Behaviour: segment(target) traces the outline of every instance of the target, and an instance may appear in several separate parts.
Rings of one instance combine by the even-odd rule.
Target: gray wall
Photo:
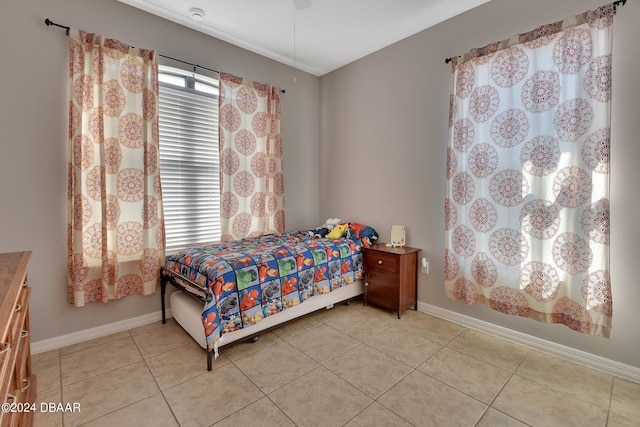
[[[162,54],[277,86],[286,90],[282,104],[283,120],[284,162],[287,213],[286,224],[288,230],[309,227],[319,222],[319,141],[320,87],[319,78],[293,69],[284,65],[156,17],[113,0],[3,0],[0,4],[0,148],[0,252],[32,250],[33,255],[28,277],[32,287],[31,308],[32,341],[38,341],[159,311],[160,307],[159,294],[147,297],[133,296],[105,304],[93,303],[79,309],[67,304],[66,276],[67,182],[68,66],[68,40],[63,29],[44,26],[44,19],[115,38],[135,46],[153,49]]]
[[[640,93],[640,58],[637,54],[640,43],[640,3],[636,0],[631,0],[620,10],[614,21],[611,207],[611,264],[614,313],[612,339],[606,339],[578,334],[561,325],[544,325],[531,320],[504,315],[482,306],[468,306],[445,297],[443,266],[445,172],[450,82],[450,69],[444,59],[566,17],[605,4],[605,0],[494,0],[477,8],[366,57],[321,78],[321,218],[337,217],[370,223],[388,240],[391,224],[406,224],[408,246],[419,247],[430,260],[430,275],[419,275],[419,301],[633,366],[640,367],[640,340],[638,329],[640,322],[640,285],[638,276],[640,231],[636,220],[640,205],[638,186],[640,180],[639,107]]]

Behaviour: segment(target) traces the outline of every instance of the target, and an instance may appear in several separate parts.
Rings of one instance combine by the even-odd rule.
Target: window
[[[188,246],[211,243],[220,240],[220,199],[218,125],[218,80],[171,67],[159,66],[159,113],[160,165],[167,252]]]

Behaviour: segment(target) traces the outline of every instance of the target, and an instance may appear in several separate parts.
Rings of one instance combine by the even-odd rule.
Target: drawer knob
[[[10,348],[10,344],[8,342],[4,342],[3,344],[3,348],[0,350],[0,354],[7,352]]]
[[[24,379],[22,380],[23,384],[27,384],[22,388],[21,387],[21,392],[23,393],[29,388],[30,384],[30,380],[28,379]]]
[[[381,265],[383,264],[383,261],[382,260],[378,260],[378,264]]]
[[[21,338],[25,338],[29,336],[29,331],[27,330],[22,330],[21,333]]]
[[[15,309],[16,313],[17,312],[21,311],[22,307],[21,304],[16,304]]]

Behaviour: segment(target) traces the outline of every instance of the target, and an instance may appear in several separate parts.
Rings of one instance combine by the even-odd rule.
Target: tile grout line
[[[359,341],[358,345],[346,351],[348,351],[361,345],[364,345],[388,357],[398,361],[411,368],[409,372],[390,386],[377,397],[373,398],[363,391],[359,389],[356,385],[352,384],[346,379],[334,372],[323,363],[323,366],[332,373],[358,390],[366,396],[372,398],[372,401],[342,425],[345,425],[362,413],[368,408],[373,405],[374,402],[381,406],[392,413],[397,416],[405,422],[414,427],[414,425],[392,409],[387,407],[377,400],[382,396],[414,372],[418,367],[413,367],[396,358],[381,351],[367,344],[367,340],[368,340],[384,333],[391,329],[394,325],[390,324],[388,327],[374,334],[363,341],[353,337],[351,337]],[[328,325],[340,332],[344,334],[345,333],[332,326]],[[324,363],[335,360],[338,356],[337,356]],[[429,359],[428,357],[425,361]]]
[[[613,401],[613,393],[615,385],[615,377],[612,378],[612,379],[610,395],[609,402],[605,424],[607,427],[609,423],[609,418],[611,414],[611,410]]]
[[[136,404],[148,398],[156,395],[158,393],[155,393],[121,407],[100,415],[94,418],[85,421],[77,426],[80,427],[86,424],[99,419],[110,415],[118,411]],[[159,386],[153,374],[147,364],[145,359],[142,354],[137,342],[135,340],[131,334],[129,330],[127,331],[132,339],[140,357],[152,378],[154,382],[158,388],[159,393],[163,393]],[[113,369],[76,382],[68,384],[69,385],[76,384],[82,381],[93,378],[106,373],[112,372],[118,369],[138,363],[140,361],[136,361]],[[72,354],[80,351],[89,350],[98,346],[93,346],[86,349],[79,350],[68,354]],[[175,419],[175,415],[171,409],[167,401],[167,403]],[[63,427],[64,427],[64,416],[63,418]],[[124,337],[114,341],[126,338]]]
[[[611,378],[612,382],[607,408],[595,404],[587,400],[584,400],[578,396],[572,393],[565,396],[576,401],[584,403],[588,405],[607,410],[607,414],[610,410],[612,397],[613,395],[613,384],[615,381],[615,376],[581,364],[576,362],[572,362],[557,356],[550,354],[531,348],[526,347],[527,351],[518,365],[514,370],[512,375],[535,384],[539,386],[547,388],[555,392],[563,394],[567,392],[550,384],[545,383],[544,381],[540,381],[536,378],[533,378],[516,373],[528,355],[533,352],[538,352],[561,360],[568,363],[573,366],[578,366],[599,372]]]
[[[521,420],[510,414],[505,413],[493,407],[493,404],[509,382],[513,377],[518,369],[524,361],[531,350],[531,349],[525,347],[526,350],[513,370],[506,370],[502,368],[489,364],[489,365],[509,372],[509,376],[490,402],[487,405],[487,407],[481,418],[477,421],[476,425],[479,423],[490,408],[501,413],[522,423],[528,425],[528,424]],[[484,361],[468,355],[474,359],[484,363],[488,363]],[[455,351],[457,350],[449,349]]]
[[[386,409],[397,416],[404,421],[413,426],[415,425],[401,415],[397,413],[394,409],[388,407],[378,400],[394,387],[397,385],[406,378],[417,370],[417,366],[416,368],[412,368],[412,370],[395,383],[374,400],[374,402],[376,402],[384,408]]]
[[[217,421],[210,425],[210,427],[219,422],[239,412],[263,398],[267,398],[273,403],[275,407],[289,419],[290,419],[288,415],[274,402],[269,398],[269,394],[266,393],[250,378],[248,376],[240,367],[236,365],[235,361],[228,358],[230,363],[258,390],[262,393],[262,397],[254,401],[249,403],[231,414]],[[263,348],[251,353],[244,355],[235,360],[239,360],[265,349]],[[266,348],[270,346],[276,344],[271,342]],[[272,393],[282,387],[280,387],[270,393]],[[291,420],[293,424],[297,426],[296,423]],[[282,338],[278,337],[283,341]],[[291,381],[287,383],[288,385]],[[283,388],[286,384],[282,386]]]
[[[154,381],[164,402],[165,402],[176,422],[179,427],[180,424],[176,415],[172,407],[168,401],[157,379],[148,363],[146,358],[143,356],[137,341],[135,339],[130,330],[128,331],[134,342],[138,351],[144,362],[146,367]],[[155,357],[155,355],[150,357]]]
[[[60,393],[60,397],[61,403],[65,401],[64,398],[64,390],[62,382],[62,355],[60,349],[58,349],[58,367],[59,371]],[[60,414],[60,418],[62,421],[62,427],[65,425],[64,414],[62,414],[64,413]]]
[[[283,341],[314,361],[318,365],[309,371],[290,381],[284,384],[267,394],[262,391],[235,363],[235,361],[231,360],[230,361],[245,377],[273,403],[276,408],[295,424],[297,424],[271,399],[270,395],[295,381],[322,367],[334,375],[341,380],[345,382],[368,397],[372,399],[370,403],[364,407],[361,411],[354,415],[354,417],[358,415],[373,403],[377,401],[377,399],[371,397],[342,377],[334,372],[326,366],[326,363],[334,360],[350,350],[362,344],[366,345],[365,342],[355,337],[349,335],[339,330],[325,321],[321,319],[318,322],[335,330],[339,333],[344,335],[357,341],[357,345],[323,362],[319,362],[302,350],[286,340],[291,336],[283,338],[278,337]],[[320,325],[314,325],[310,327],[291,335],[294,336]],[[237,361],[248,355],[264,350],[260,349],[247,355],[244,355],[237,359]],[[391,325],[378,333],[382,333],[389,329]],[[235,414],[248,406],[248,404],[246,406],[233,413]],[[342,315],[338,314],[339,318]]]

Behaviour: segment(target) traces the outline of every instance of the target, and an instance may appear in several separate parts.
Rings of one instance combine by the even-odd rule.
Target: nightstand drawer
[[[398,276],[389,274],[375,271],[369,271],[366,276],[367,282],[376,286],[377,287],[387,287],[396,290],[398,287]]]
[[[398,272],[398,257],[392,254],[388,254],[380,252],[375,252],[369,251],[365,253],[365,271],[377,271],[395,274]]]
[[[391,305],[392,309],[398,301],[398,283],[394,276],[390,276],[382,274],[376,274],[374,273],[369,275],[365,290],[367,299],[373,301],[386,301]]]

